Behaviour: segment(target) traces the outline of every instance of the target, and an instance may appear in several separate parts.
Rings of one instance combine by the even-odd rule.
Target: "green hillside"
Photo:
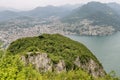
[[[58,34],[44,34],[37,37],[30,37],[19,39],[11,43],[7,50],[7,51],[3,52],[6,54],[4,56],[0,58],[0,80],[117,80],[119,79],[114,76],[116,75],[110,76],[111,75],[106,75],[102,67],[102,66],[94,55],[82,44],[78,42],[72,40],[68,38]],[[64,60],[65,62],[66,71],[61,71],[63,72],[58,73],[55,71],[40,72],[37,70],[36,70],[35,62],[32,61],[37,60],[38,64],[39,62],[39,60],[44,61],[44,57],[46,62],[48,60],[49,57],[50,58],[52,62],[50,62],[47,66],[47,67],[52,64],[54,69],[56,65],[57,67],[57,63],[60,65],[58,62],[60,60]],[[89,73],[87,70],[87,66],[89,69],[91,65],[93,70],[95,66],[95,71],[93,73],[100,72],[99,74],[104,75],[102,76],[99,75],[96,77],[92,74],[92,70]],[[82,65],[81,67],[75,66],[74,61],[79,55],[80,62]],[[32,64],[25,63],[25,60],[29,60],[34,63]],[[42,58],[39,56],[42,56],[42,53],[47,54],[48,56],[48,59],[47,57],[43,56]],[[94,60],[92,61],[92,65],[90,64],[89,63],[90,60]],[[32,52],[32,54],[27,54],[28,52]],[[42,59],[37,59],[38,57]],[[24,60],[20,60],[23,59],[24,56]],[[86,67],[85,69],[83,68]],[[94,62],[95,60],[95,64]],[[40,64],[42,64],[41,62]],[[45,64],[44,62],[43,64]]]
[[[25,54],[27,52],[40,51],[48,53],[50,57],[51,57],[54,62],[55,60],[55,62],[60,60],[61,59],[66,59],[64,60],[68,63],[69,67],[73,65],[71,62],[73,62],[73,59],[74,61],[76,57],[79,56],[81,57],[81,61],[87,61],[91,58],[97,62],[99,63],[96,57],[82,44],[78,42],[72,40],[61,35],[57,34],[49,35],[51,34],[44,34],[38,37],[31,37],[19,39],[17,41],[13,42],[12,42],[7,51],[13,54]]]

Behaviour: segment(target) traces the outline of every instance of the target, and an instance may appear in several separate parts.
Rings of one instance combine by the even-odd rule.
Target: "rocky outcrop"
[[[66,71],[66,66],[67,68],[65,61],[63,60],[59,60],[58,63],[54,64],[51,59],[50,59],[46,53],[42,53],[38,52],[34,53],[32,52],[28,52],[27,54],[21,57],[22,61],[26,64],[24,65],[32,64],[35,68],[37,70],[40,72],[53,71],[57,71],[55,72],[59,73],[63,71]],[[77,57],[74,62],[73,65],[75,64],[77,67],[82,69],[89,73],[93,76],[96,77],[100,77],[105,76],[105,72],[103,68],[97,63],[93,60],[91,59],[90,59],[87,61],[83,63],[83,61],[82,63],[80,57]]]
[[[35,68],[36,69],[40,72],[53,71],[53,70],[59,73],[62,71],[66,71],[66,68],[64,60],[58,60],[60,61],[56,64],[53,64],[53,63],[49,57],[48,59],[48,55],[45,53],[35,52],[37,53],[30,52],[29,51],[26,55],[21,57],[22,61],[26,64],[24,65],[32,64]]]
[[[60,60],[58,64],[56,64],[55,69],[59,74],[61,71],[66,71],[66,66],[64,60]]]
[[[31,63],[37,70],[41,72],[52,71],[52,66],[51,59],[48,58],[46,53],[42,53],[42,54],[38,52],[34,54],[35,53],[30,52],[25,55],[27,56],[22,56],[21,59],[22,57],[22,61],[24,61],[26,65]]]
[[[106,76],[104,75],[106,74],[102,66],[99,66],[101,65],[95,62],[95,61],[91,59],[84,63],[83,64],[80,60],[80,56],[79,58],[78,56],[74,62],[76,66],[77,65],[80,69],[81,68],[91,74],[92,76],[97,77],[99,76],[100,77]]]

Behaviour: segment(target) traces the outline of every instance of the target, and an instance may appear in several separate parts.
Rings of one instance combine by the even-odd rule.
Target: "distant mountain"
[[[30,11],[24,12],[24,15],[30,16],[34,17],[45,18],[52,16],[60,16],[61,17],[66,15],[70,13],[71,9],[63,7],[47,6],[45,7],[38,7]]]
[[[109,3],[108,6],[115,10],[120,16],[120,4],[116,3]]]
[[[30,17],[44,18],[48,18],[52,16],[62,17],[68,15],[70,12],[71,14],[71,11],[79,6],[82,6],[80,5],[65,5],[57,7],[58,6],[53,6],[49,5],[51,6],[42,7],[38,7],[32,10],[26,11],[16,12],[11,9],[6,9],[5,11],[3,7],[1,10],[0,15],[0,21],[11,19],[13,19],[17,17],[25,16]]]
[[[20,12],[20,10],[12,8],[0,7],[0,12],[5,11],[9,11],[7,10],[12,11],[18,12],[19,10]]]
[[[3,11],[1,12],[0,13],[0,21],[2,21],[15,18],[20,17],[20,14],[18,12],[8,11]]]
[[[73,5],[69,4],[67,4],[60,7],[71,9],[72,10],[77,8],[83,6],[83,4],[77,4]]]
[[[24,21],[25,25],[22,25],[23,26],[31,25],[33,26],[38,24],[42,22],[40,21],[43,21],[42,24],[46,24],[49,25],[53,23],[54,25],[55,26],[59,24],[60,25],[62,25],[64,31],[75,33],[82,35],[107,35],[112,34],[117,31],[120,31],[120,12],[119,7],[120,5],[115,3],[106,4],[98,2],[90,2],[84,5],[79,5],[81,4],[75,5],[70,5],[56,6],[51,6],[42,7],[38,7],[32,10],[28,11],[15,12],[13,11],[4,11],[0,12],[0,21],[5,21],[6,25],[8,23],[4,20],[10,20],[7,22],[10,22],[12,18],[13,23],[19,21],[17,22],[21,22],[20,25],[21,27],[22,22]],[[32,22],[29,20],[30,18],[32,21]],[[28,18],[27,20],[24,18]],[[36,22],[37,20],[37,24]],[[56,24],[54,24],[55,22]],[[3,25],[3,22],[2,23]],[[28,23],[25,23],[26,22]]]
[[[22,13],[27,16],[37,17],[42,18],[47,18],[53,16],[63,17],[71,13],[72,10],[81,6],[80,4],[72,5],[71,5],[67,4],[69,5],[57,6],[51,6],[51,5],[44,7],[38,7],[34,9],[23,13],[22,11]]]
[[[106,5],[108,4],[105,4],[97,2],[89,2],[88,4],[84,5],[83,6],[78,8],[74,10],[73,10],[71,14],[65,17],[64,17],[62,21],[65,22],[70,23],[74,23],[78,22],[78,23],[83,20],[86,19],[90,21],[92,21],[92,25],[101,25],[112,26],[118,28],[120,25],[120,16],[115,12],[117,11],[115,11],[108,6]]]

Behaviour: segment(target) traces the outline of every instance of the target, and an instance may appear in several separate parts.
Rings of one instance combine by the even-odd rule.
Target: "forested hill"
[[[102,66],[95,56],[92,53],[89,49],[88,49],[82,44],[78,42],[72,40],[68,38],[58,34],[45,34],[35,37],[28,37],[19,39],[11,43],[7,50],[8,51],[0,51],[0,55],[1,53],[5,53],[1,56],[0,57],[0,79],[3,80],[11,80],[9,79],[18,80],[27,80],[25,79],[32,80],[76,80],[80,79],[87,80],[117,80],[119,79],[114,76],[107,75]]]
[[[60,71],[68,70],[66,71],[73,70],[74,70],[78,68],[81,68],[89,73],[95,77],[97,76],[101,76],[105,75],[105,73],[102,66],[97,59],[91,52],[89,49],[88,49],[82,44],[78,42],[72,40],[68,38],[58,34],[51,34],[53,35],[47,34],[43,34],[43,35],[36,37],[31,37],[19,39],[11,43],[7,50],[9,52],[14,55],[19,54],[23,56],[23,55],[27,55],[26,59],[24,61],[32,57],[30,55],[34,56],[35,59],[35,56],[33,55],[39,55],[43,53],[45,53],[50,59],[53,66],[52,71],[59,71],[59,68],[58,70],[54,69],[56,67],[53,65],[58,64],[65,64],[60,67],[64,67]],[[92,68],[93,65],[97,70],[93,69]],[[90,67],[87,66],[91,64],[94,64]],[[43,65],[46,67],[50,66],[51,65]],[[37,65],[40,65],[40,63],[37,63]],[[42,68],[43,70],[44,70],[44,68]],[[40,68],[39,71],[41,71]],[[25,62],[28,63],[30,62]],[[45,63],[47,62],[42,62]],[[47,70],[49,71],[48,68]],[[45,71],[46,69],[45,67]]]

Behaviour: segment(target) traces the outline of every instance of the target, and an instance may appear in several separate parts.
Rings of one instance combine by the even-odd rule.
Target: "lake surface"
[[[103,37],[99,36],[82,36],[72,35],[68,35],[68,37],[72,39],[80,42],[87,46],[93,53],[98,59],[102,64],[104,68],[108,73],[113,70],[118,74],[120,75],[120,32],[117,33],[109,36],[101,36]]]

